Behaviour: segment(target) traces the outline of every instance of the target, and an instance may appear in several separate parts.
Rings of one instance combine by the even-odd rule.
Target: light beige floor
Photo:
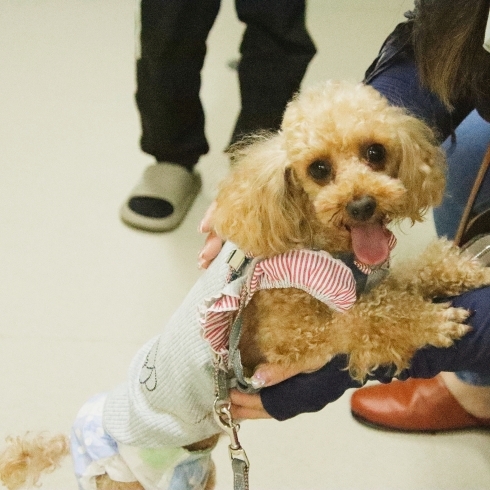
[[[227,162],[221,151],[227,143],[238,108],[237,75],[225,65],[236,56],[242,28],[236,19],[231,0],[225,1],[210,38],[202,91],[207,117],[207,133],[213,150],[200,164],[205,186],[183,226],[171,234],[153,235],[129,229],[118,220],[118,208],[150,159],[138,150],[139,123],[134,101],[134,4],[132,0],[1,0],[0,5],[0,355],[0,438],[30,430],[68,431],[76,411],[89,396],[122,381],[132,355],[142,342],[159,331],[199,274],[195,259],[203,240],[195,230],[212,197],[216,183],[227,170]],[[490,436],[480,433],[428,436],[380,433],[358,425],[349,414],[349,393],[320,413],[301,416],[287,422],[265,421],[244,423],[240,435],[251,461],[251,490],[320,489],[481,489],[490,488]],[[307,74],[305,85],[328,78],[360,79],[386,35],[412,4],[407,0],[309,0],[308,23],[319,51]],[[425,224],[399,231],[398,255],[415,252],[435,234],[430,220]],[[45,479],[44,489],[72,490],[76,488],[68,459],[61,470]],[[231,474],[224,440],[217,449],[218,490],[232,489]]]

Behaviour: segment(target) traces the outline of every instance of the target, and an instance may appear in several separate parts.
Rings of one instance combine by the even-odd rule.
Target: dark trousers
[[[199,96],[202,68],[206,52],[206,40],[219,10],[221,0],[141,0],[141,56],[137,63],[137,86],[136,99],[142,125],[141,148],[159,161],[171,161],[192,168],[201,156],[210,150],[204,132],[204,112]],[[305,25],[305,0],[235,0],[237,15],[246,26],[240,49],[241,57],[238,68],[241,99],[241,110],[231,137],[232,144],[244,135],[262,129],[278,129],[287,103],[298,90],[309,63],[316,51]]]

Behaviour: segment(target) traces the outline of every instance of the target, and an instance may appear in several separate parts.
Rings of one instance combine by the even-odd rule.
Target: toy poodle
[[[444,189],[444,159],[432,130],[401,108],[393,107],[372,88],[359,84],[330,81],[303,91],[288,104],[279,133],[254,135],[232,149],[233,169],[220,186],[212,219],[215,230],[226,241],[219,255],[198,281],[161,333],[140,349],[130,367],[128,381],[109,393],[97,395],[82,407],[73,427],[71,444],[78,484],[83,490],[213,489],[214,469],[210,454],[222,430],[214,409],[219,398],[219,376],[224,374],[227,385],[248,389],[254,368],[261,363],[292,365],[305,372],[315,370],[340,353],[348,354],[350,375],[361,381],[378,366],[392,365],[397,372],[407,367],[414,352],[425,345],[447,347],[468,331],[466,311],[431,299],[449,296],[490,283],[490,270],[446,240],[435,241],[418,259],[386,267],[395,241],[388,227],[402,220],[421,221],[426,210],[440,202]],[[10,439],[10,444],[0,459],[0,477],[9,490],[37,483],[43,469],[56,467],[60,456],[68,452],[65,438],[57,436],[52,442],[43,436]]]

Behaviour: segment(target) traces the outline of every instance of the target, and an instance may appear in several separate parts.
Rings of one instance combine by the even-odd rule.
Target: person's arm
[[[246,395],[234,393],[232,397],[233,407],[233,415],[237,418],[263,418],[272,417],[278,420],[284,420],[305,412],[317,411],[337,399],[348,389],[362,386],[352,379],[345,369],[347,362],[345,356],[338,356],[316,372],[307,374],[299,374],[283,381],[286,376],[294,375],[293,371],[286,372],[273,365],[261,365],[256,373],[259,383],[265,386],[258,395]],[[465,293],[452,299],[452,304],[457,307],[463,307],[473,313],[466,322],[472,326],[472,330],[452,346],[446,349],[429,346],[416,352],[412,359],[410,367],[397,377],[404,380],[409,377],[430,378],[442,371],[452,371],[467,370],[490,375],[490,286]],[[391,367],[385,367],[377,370],[372,378],[384,382],[389,382],[393,375]]]
[[[339,355],[314,373],[298,373],[292,369],[283,369],[276,365],[260,365],[261,372],[267,380],[267,385],[257,394],[251,395],[232,390],[231,396],[233,417],[237,419],[251,419],[274,418],[278,420],[286,420],[302,413],[319,411],[327,405],[341,397],[347,389],[362,387],[361,383],[352,379],[347,370],[347,356]]]

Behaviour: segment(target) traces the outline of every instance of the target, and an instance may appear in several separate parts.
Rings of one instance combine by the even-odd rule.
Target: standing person
[[[407,21],[399,25],[382,46],[380,53],[367,72],[365,81],[386,96],[391,103],[407,107],[413,113],[438,129],[448,156],[448,194],[435,213],[437,232],[453,238],[486,149],[490,143],[490,72],[489,33],[486,29],[490,6],[490,0],[477,0],[470,5],[464,0],[419,0]],[[452,430],[479,427],[490,428],[490,288],[483,288],[452,299],[453,304],[475,312],[469,321],[474,329],[449,349],[427,348],[415,353],[411,366],[400,377],[414,379],[366,387],[355,392],[351,404],[352,413],[360,421],[387,429],[418,431]],[[303,374],[281,381],[297,373],[277,369],[271,365],[261,366],[254,375],[256,386],[270,386],[257,395],[233,394],[234,416],[238,418],[253,418],[272,417],[283,420],[303,412],[319,410],[342,395],[347,389],[360,386],[345,372],[346,358],[339,356],[315,373]],[[490,209],[490,176],[486,174],[472,212]],[[374,378],[384,382],[391,381],[389,366],[376,371]],[[211,257],[205,248],[201,254],[201,263],[206,264]]]
[[[194,168],[200,157],[208,152],[209,148],[204,132],[205,118],[200,98],[201,74],[206,52],[206,40],[219,10],[221,0],[141,0],[141,52],[137,64],[137,86],[136,99],[141,121],[142,133],[140,144],[143,151],[155,157],[155,163],[146,169],[141,180],[131,193],[121,210],[121,217],[124,222],[134,227],[151,231],[169,231],[180,224],[200,190],[200,179]],[[258,130],[274,130],[279,127],[286,104],[299,88],[308,65],[316,51],[305,25],[305,0],[235,0],[238,18],[247,25],[240,46],[241,57],[238,67],[238,73],[241,97],[241,110],[231,137],[232,144],[245,135]]]

